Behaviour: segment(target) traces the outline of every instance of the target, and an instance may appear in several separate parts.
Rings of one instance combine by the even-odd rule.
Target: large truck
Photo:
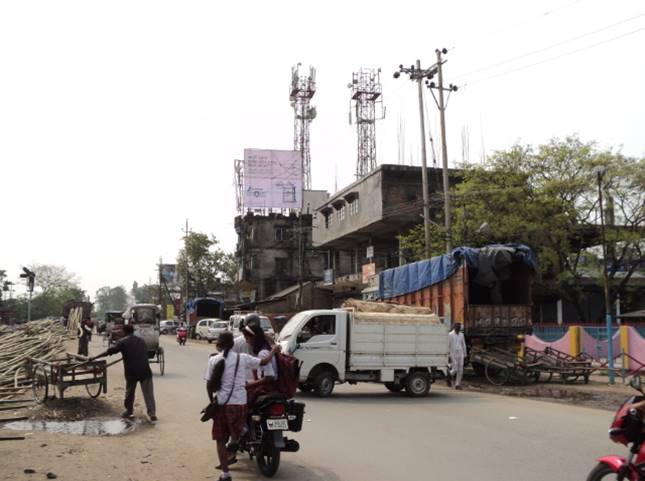
[[[404,389],[410,397],[426,396],[438,370],[445,372],[448,362],[448,327],[440,322],[439,318],[427,310],[415,309],[396,313],[388,312],[363,312],[350,308],[327,310],[310,310],[301,312],[293,316],[282,329],[277,340],[285,352],[293,355],[302,362],[300,372],[300,390],[307,392],[312,390],[320,397],[330,396],[336,383],[346,383],[355,384],[359,382],[383,383],[391,392],[398,392]]]
[[[477,353],[491,349],[518,350],[524,335],[532,331],[532,282],[537,266],[536,257],[529,247],[516,244],[492,245],[480,248],[459,247],[448,254],[386,270],[379,273],[379,299],[403,305],[429,307],[447,324],[462,323],[474,368],[479,374],[483,374],[483,365],[477,361]]]

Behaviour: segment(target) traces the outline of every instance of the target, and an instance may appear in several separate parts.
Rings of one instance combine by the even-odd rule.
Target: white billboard
[[[244,149],[244,208],[289,208],[300,209],[302,205],[302,166],[301,155],[300,151],[282,150]]]

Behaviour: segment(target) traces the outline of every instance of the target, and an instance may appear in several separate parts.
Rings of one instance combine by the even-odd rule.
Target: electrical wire
[[[610,38],[558,55],[551,57],[526,65],[483,78],[464,83],[459,87],[461,88],[503,76],[520,71],[558,59],[584,51],[614,41],[645,31],[645,27],[637,29],[611,38]]]
[[[453,45],[449,50],[463,49],[476,42],[480,44],[482,38],[493,36],[510,31],[522,26],[545,18],[559,11],[571,7],[583,0],[576,0],[568,4],[557,7],[542,13],[511,24],[508,24],[493,31],[483,32],[472,36],[463,44]]]
[[[492,69],[499,66],[514,62],[521,59],[570,43],[595,34],[629,22],[645,16],[645,12],[639,14],[599,28],[585,33],[544,47],[489,65],[463,74],[459,74],[452,78],[459,78],[471,75]]]

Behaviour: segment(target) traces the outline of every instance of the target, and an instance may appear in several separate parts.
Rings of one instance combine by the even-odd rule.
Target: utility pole
[[[188,238],[189,232],[188,219],[186,219],[185,227],[184,234],[185,232],[184,241],[185,269],[185,286],[184,309],[184,320],[187,326],[188,323],[187,306],[189,294],[189,267],[187,245],[188,247]]]
[[[438,80],[438,86],[433,82],[425,81],[433,94],[432,89],[438,89],[438,101],[435,96],[435,102],[437,105],[440,115],[440,123],[442,150],[442,169],[444,202],[444,213],[445,219],[444,226],[445,230],[446,250],[449,254],[451,250],[451,214],[449,188],[448,163],[446,134],[445,121],[445,112],[446,104],[444,100],[444,91],[452,92],[458,90],[457,86],[450,84],[448,88],[444,87],[442,66],[446,61],[442,59],[442,54],[447,54],[447,49],[436,49],[437,62],[436,64]]]
[[[159,260],[158,273],[158,283],[159,281],[158,290],[158,304],[159,304],[161,308],[163,308],[162,303],[162,260],[161,256]],[[165,311],[164,314],[165,316]]]
[[[394,78],[399,78],[401,73],[409,74],[410,80],[417,81],[418,89],[419,110],[420,120],[422,161],[422,180],[423,202],[424,233],[425,241],[425,254],[426,258],[431,258],[430,217],[427,163],[426,138],[423,98],[422,79],[431,79],[437,71],[437,65],[433,66],[427,69],[421,69],[420,60],[416,60],[416,65],[409,68],[405,68],[401,64],[398,71],[394,73]]]
[[[603,274],[604,292],[605,310],[606,332],[607,338],[608,374],[609,384],[614,384],[614,363],[612,339],[612,318],[610,302],[609,282],[607,264],[607,251],[605,231],[605,224],[603,202],[602,180],[605,172],[605,168],[598,168],[596,171],[597,175],[599,202],[601,226],[601,234],[603,258]]]
[[[20,278],[24,278],[27,279],[28,291],[28,303],[27,322],[31,321],[31,306],[32,296],[35,284],[35,278],[36,274],[28,268],[22,267],[24,273],[20,274]]]

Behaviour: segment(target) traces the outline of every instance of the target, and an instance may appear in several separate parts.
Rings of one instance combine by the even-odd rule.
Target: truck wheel
[[[411,373],[407,376],[405,386],[407,395],[411,397],[426,397],[430,389],[430,381],[429,376],[425,373],[416,371]]]
[[[312,386],[308,385],[310,384],[300,383],[298,386],[298,387],[301,392],[308,393],[312,390]]]
[[[386,382],[384,385],[390,392],[397,393],[403,390],[404,386],[398,383],[390,382]]]
[[[325,371],[317,376],[314,383],[316,395],[321,398],[328,397],[332,394],[335,384],[335,377],[331,372]]]

